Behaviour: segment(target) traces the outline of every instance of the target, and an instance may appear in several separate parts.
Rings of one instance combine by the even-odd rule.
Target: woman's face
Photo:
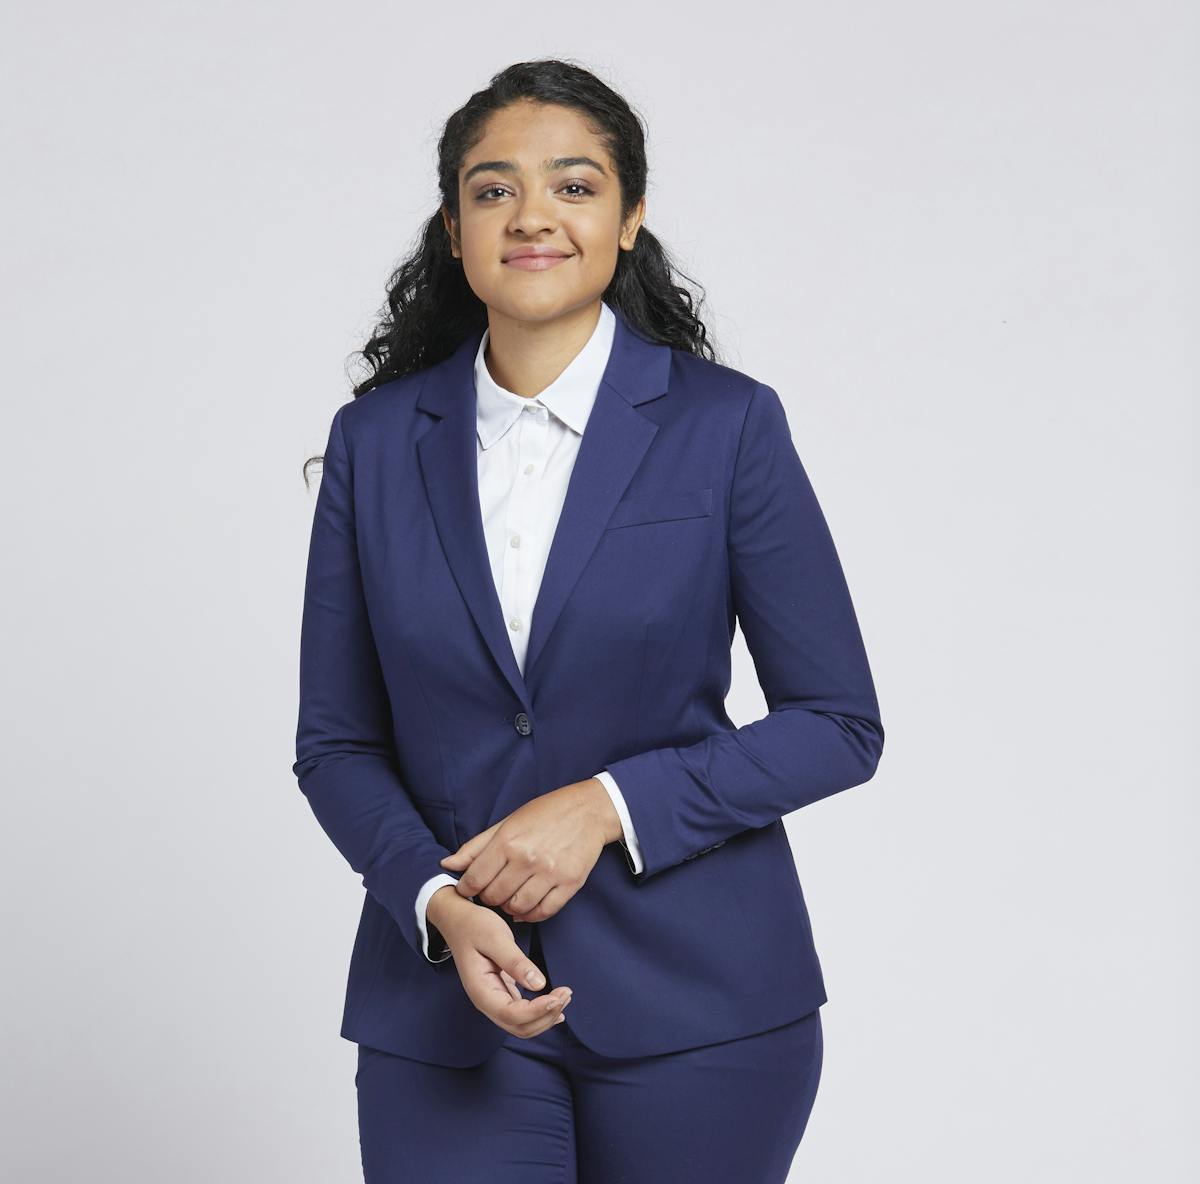
[[[521,101],[491,115],[481,141],[468,153],[459,173],[460,218],[457,227],[442,209],[454,254],[461,258],[467,282],[492,313],[519,321],[538,322],[550,321],[600,299],[614,276],[619,249],[631,249],[645,213],[644,197],[629,218],[622,223],[620,186],[614,166],[600,139],[588,129],[580,112],[560,106]],[[563,258],[523,263],[512,253],[532,247],[551,249]]]

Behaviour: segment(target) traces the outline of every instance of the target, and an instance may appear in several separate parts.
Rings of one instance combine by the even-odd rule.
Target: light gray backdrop
[[[647,115],[652,163],[648,223],[707,289],[712,326],[731,363],[778,389],[841,552],[877,681],[888,742],[876,779],[788,818],[829,988],[824,1079],[792,1179],[828,1182],[1186,1181],[1196,1178],[1196,494],[1198,13],[1189,3],[849,3],[835,5],[473,6],[119,3],[8,9],[2,25],[4,545],[4,1113],[0,1174],[5,1180],[328,1184],[359,1179],[352,1046],[338,1037],[344,979],[363,889],[311,816],[291,774],[299,619],[312,500],[299,475],[349,391],[346,358],[366,337],[388,273],[434,206],[433,147],[444,117],[508,62],[559,54],[597,70]],[[766,709],[739,635],[731,714],[741,724]]]

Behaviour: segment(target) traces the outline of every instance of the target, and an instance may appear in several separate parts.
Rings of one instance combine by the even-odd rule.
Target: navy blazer
[[[578,453],[532,617],[525,675],[518,670],[491,575],[479,507],[473,363],[482,329],[434,366],[377,387],[338,409],[332,420],[314,516],[304,596],[295,774],[317,820],[367,889],[349,968],[341,1035],[349,1040],[445,1067],[479,1065],[508,1035],[470,1003],[452,960],[433,964],[423,956],[413,908],[418,891],[449,852],[535,796],[609,768],[627,801],[646,865],[634,876],[619,843],[606,844],[584,887],[538,930],[552,982],[574,988],[567,1021],[580,1042],[609,1057],[648,1056],[741,1037],[803,1017],[828,999],[783,815],[873,777],[885,739],[872,678],[842,567],[775,390],[737,371],[644,338],[616,309],[613,346]],[[763,718],[736,729],[725,711],[736,617],[742,628],[769,710]],[[528,954],[531,927],[496,908]]]

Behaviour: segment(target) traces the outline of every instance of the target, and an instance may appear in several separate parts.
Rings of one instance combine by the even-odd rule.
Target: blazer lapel
[[[603,530],[641,463],[658,428],[653,421],[636,410],[637,405],[665,393],[668,386],[671,348],[643,338],[616,309],[616,323],[612,348],[577,454],[532,616],[524,677],[517,665],[492,575],[479,503],[474,362],[483,330],[474,331],[448,358],[430,368],[418,396],[417,406],[440,420],[417,440],[418,459],[437,531],[457,585],[497,665],[526,709],[531,709],[531,675],[570,594],[600,540]]]

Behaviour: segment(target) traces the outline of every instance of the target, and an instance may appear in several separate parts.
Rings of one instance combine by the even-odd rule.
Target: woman
[[[644,227],[646,164],[641,124],[625,102],[589,72],[555,60],[510,66],[449,119],[438,148],[442,206],[389,286],[388,314],[364,351],[375,372],[333,416],[313,525],[304,602],[296,776],[320,823],[367,888],[351,964],[341,1034],[358,1045],[359,1134],[366,1182],[784,1181],[808,1119],[821,1070],[824,985],[783,815],[872,777],[884,742],[872,679],[838,558],[774,389],[718,362],[661,246]],[[724,709],[735,620],[740,621],[769,706],[765,718],[735,730]]]

